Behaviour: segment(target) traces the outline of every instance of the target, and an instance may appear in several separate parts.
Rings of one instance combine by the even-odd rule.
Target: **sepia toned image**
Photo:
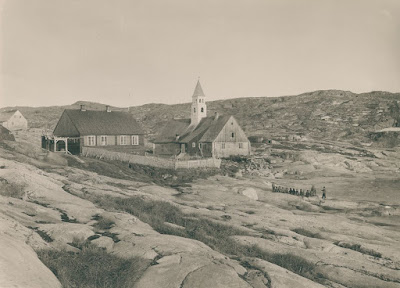
[[[0,288],[114,288],[318,288],[363,288],[400,287],[400,0],[221,0],[0,0]]]

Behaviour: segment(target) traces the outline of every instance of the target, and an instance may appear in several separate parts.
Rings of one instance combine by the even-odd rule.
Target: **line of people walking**
[[[293,195],[295,195],[303,197],[312,197],[317,195],[317,192],[315,187],[313,184],[310,190],[301,189],[282,187],[284,186],[275,185],[273,182],[272,187],[272,191],[274,192],[281,193],[285,193]],[[325,186],[322,191],[323,191],[323,197],[325,200],[326,196],[326,191]]]

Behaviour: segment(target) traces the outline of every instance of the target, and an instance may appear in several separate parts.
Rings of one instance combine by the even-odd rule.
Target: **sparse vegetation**
[[[368,249],[363,247],[359,244],[353,244],[337,241],[338,242],[334,242],[334,244],[340,247],[353,250],[359,252],[363,254],[369,255],[378,258],[382,258],[382,254],[378,252],[371,249]]]
[[[84,288],[96,288],[100,287],[105,288],[119,287],[123,288],[132,286],[148,267],[151,261],[137,257],[128,259],[124,259],[108,253],[103,249],[91,244],[86,244],[79,253],[68,252],[64,250],[60,251],[52,250],[39,250],[37,253],[40,259],[55,275],[59,280],[64,288],[70,288],[80,287]]]
[[[24,187],[21,185],[10,183],[6,180],[2,178],[0,178],[0,195],[13,198],[22,199],[25,193],[24,191]]]
[[[250,235],[249,232],[227,225],[206,219],[194,214],[185,214],[177,207],[169,203],[161,201],[152,201],[137,197],[126,199],[107,196],[93,198],[92,200],[105,209],[120,210],[127,212],[137,217],[150,225],[159,233],[166,234],[175,235],[200,241],[211,247],[211,248],[231,257],[240,259],[244,257],[255,257],[269,261],[300,275],[314,280],[319,281],[314,273],[315,264],[312,263],[296,255],[266,252],[257,246],[249,246],[243,245],[234,240],[231,236],[240,235]],[[185,228],[181,229],[165,224],[172,223]]]
[[[292,231],[298,234],[308,237],[313,238],[322,239],[321,235],[319,233],[315,233],[310,231],[303,228],[296,228],[291,230]]]
[[[86,240],[81,237],[74,237],[71,243],[66,243],[72,246],[81,250],[84,248],[89,246],[90,244],[89,240]]]
[[[101,216],[100,216],[98,217],[97,218],[97,223],[94,224],[93,227],[99,230],[108,230],[112,228],[115,223],[115,222],[109,219],[105,218]]]
[[[49,242],[47,243],[53,242],[53,240],[50,235],[49,235],[44,231],[38,229],[38,227],[33,227],[29,226],[27,227],[35,231],[44,241]]]

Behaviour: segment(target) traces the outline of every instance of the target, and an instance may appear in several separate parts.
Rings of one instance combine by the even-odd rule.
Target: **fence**
[[[195,160],[186,160],[168,159],[151,156],[146,156],[129,154],[120,152],[110,151],[98,148],[86,147],[82,147],[82,155],[86,157],[90,157],[108,160],[116,160],[124,162],[156,167],[161,168],[179,169],[180,168],[184,169],[205,167],[212,168],[220,168],[221,163],[220,159],[211,158]]]

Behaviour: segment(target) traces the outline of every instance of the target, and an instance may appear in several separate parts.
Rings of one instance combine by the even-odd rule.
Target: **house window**
[[[225,149],[225,143],[222,143],[221,146],[222,149]]]
[[[194,142],[192,142],[192,148],[195,148],[196,147],[196,143]]]
[[[236,133],[232,132],[231,137],[234,138],[235,134]]]
[[[132,145],[139,145],[139,136],[137,135],[133,135],[132,138]]]
[[[107,136],[101,136],[101,144],[102,146],[106,146],[107,144]]]
[[[243,147],[243,143],[239,143],[239,148],[242,149]]]
[[[121,136],[120,137],[120,145],[127,145],[128,144],[127,141],[127,136],[123,135]]]
[[[96,145],[96,141],[95,136],[89,136],[87,137],[88,139],[88,146],[94,146]]]
[[[196,112],[196,108],[194,108],[194,112]]]
[[[199,143],[199,149],[203,148],[202,147],[202,143]]]
[[[204,108],[201,108],[201,112],[204,112]]]

